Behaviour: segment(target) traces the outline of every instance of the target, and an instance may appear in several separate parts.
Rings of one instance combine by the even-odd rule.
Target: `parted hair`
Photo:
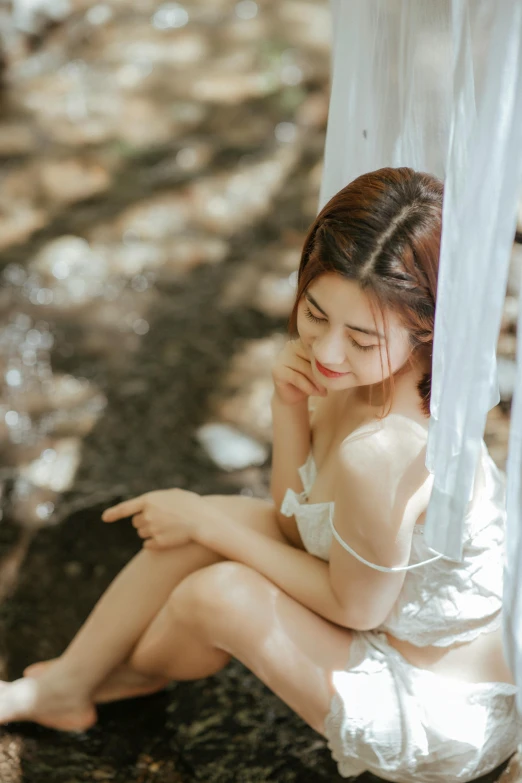
[[[297,307],[303,295],[312,282],[322,274],[334,272],[349,280],[357,281],[367,295],[375,318],[374,306],[379,309],[387,331],[386,308],[394,311],[409,334],[412,351],[423,350],[432,358],[435,309],[442,223],[443,183],[435,176],[406,167],[394,168],[387,167],[359,176],[335,195],[318,214],[305,239],[300,262],[296,297],[289,324],[292,333],[297,331]],[[431,370],[423,376],[417,386],[421,400],[421,407],[426,416],[430,416]],[[391,405],[394,389],[388,350],[387,357],[391,383],[388,401]]]

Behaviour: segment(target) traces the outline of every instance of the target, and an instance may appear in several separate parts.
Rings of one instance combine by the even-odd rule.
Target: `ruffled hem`
[[[324,734],[327,741],[327,746],[331,753],[333,759],[337,765],[339,775],[344,778],[356,777],[367,771],[367,767],[363,764],[355,757],[347,757],[343,745],[342,738],[342,727],[344,720],[344,705],[339,695],[335,692],[331,700],[329,713],[326,717],[324,727]]]
[[[413,628],[408,628],[407,620],[404,615],[400,616],[400,621],[397,628],[392,624],[384,624],[375,630],[389,633],[400,641],[407,641],[416,646],[421,647],[431,646],[445,648],[453,645],[472,642],[484,633],[490,633],[500,629],[503,617],[500,614],[481,626],[444,636],[443,628],[436,632],[433,628],[427,633],[416,634]],[[435,613],[435,617],[443,618],[449,624],[448,614],[441,610]],[[418,620],[413,624],[418,628]],[[455,619],[455,624],[459,622]]]
[[[357,716],[357,698],[352,706],[353,712],[337,690],[332,696],[329,710],[324,723],[324,734],[328,748],[337,766],[339,775],[344,778],[356,777],[366,772],[396,783],[447,783],[448,778],[463,783],[470,783],[480,777],[489,773],[512,756],[522,739],[522,721],[501,703],[495,706],[496,696],[512,694],[514,686],[504,683],[469,684],[471,688],[478,688],[477,701],[484,705],[488,704],[494,724],[494,735],[489,736],[481,754],[477,747],[477,757],[466,761],[460,758],[457,745],[454,763],[444,750],[442,756],[431,765],[426,765],[426,759],[421,755],[417,758],[415,754],[403,759],[394,767],[391,758],[387,760],[387,749],[396,753],[398,746],[402,745],[405,738],[388,736],[386,746],[369,744],[370,728],[367,709]],[[355,639],[355,656],[351,655],[345,671],[350,677],[359,678],[364,672],[364,668],[358,668],[364,638],[357,635]],[[368,755],[373,755],[383,755],[384,763],[382,767],[373,760],[369,761]],[[373,655],[368,651],[365,660],[373,662]],[[358,688],[354,687],[354,694],[362,695]],[[403,722],[397,714],[398,726]],[[347,685],[347,695],[352,689]]]
[[[299,511],[305,499],[304,497],[304,493],[298,494],[293,489],[287,489],[280,508],[280,512],[285,516],[290,517],[295,516]]]

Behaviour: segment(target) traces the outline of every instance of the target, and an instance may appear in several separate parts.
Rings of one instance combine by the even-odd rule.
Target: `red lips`
[[[341,373],[335,372],[328,369],[321,365],[319,361],[315,358],[317,368],[321,373],[327,377],[334,378],[342,377],[349,374],[349,372]]]

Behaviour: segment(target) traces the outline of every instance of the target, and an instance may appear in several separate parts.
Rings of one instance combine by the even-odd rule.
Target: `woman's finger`
[[[144,524],[145,524],[144,514],[142,512],[138,512],[140,513],[134,515],[132,518],[132,525],[136,528],[140,527]]]
[[[326,392],[326,388],[321,384],[315,380],[312,370],[310,361],[299,357],[297,357],[296,366],[291,368],[296,371],[305,376],[315,387],[318,391],[319,394],[323,394]]]
[[[145,540],[143,544],[143,548],[148,549],[154,550],[158,550],[162,548],[162,547],[158,545],[156,541],[152,538],[148,538],[150,539]]]
[[[322,393],[314,383],[301,373],[295,370],[290,370],[287,382],[295,386],[306,394],[314,396]]]
[[[140,497],[133,498],[118,504],[105,510],[102,515],[102,520],[105,522],[111,522],[134,515],[143,509],[145,502],[144,496],[138,496]]]
[[[138,528],[137,531],[138,536],[145,539],[149,538],[152,534],[150,529],[148,526],[144,525],[144,526]]]

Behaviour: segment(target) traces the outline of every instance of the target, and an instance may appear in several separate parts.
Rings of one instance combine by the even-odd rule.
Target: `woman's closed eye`
[[[318,317],[314,315],[308,307],[305,307],[305,317],[311,321],[315,323],[326,323],[328,319]],[[352,344],[357,348],[363,351],[369,351],[379,346],[374,345],[366,346],[360,345],[354,340],[350,337]]]

